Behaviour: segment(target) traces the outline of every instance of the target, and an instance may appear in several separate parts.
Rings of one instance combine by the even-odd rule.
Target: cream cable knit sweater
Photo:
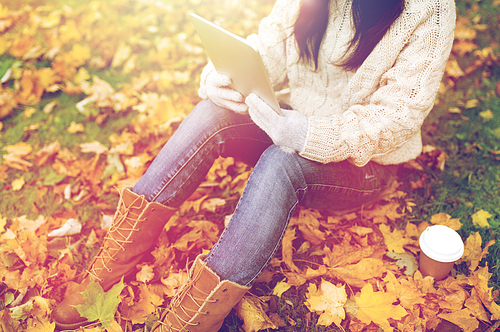
[[[257,45],[268,71],[271,82],[276,85],[288,82],[290,93],[288,103],[292,109],[306,115],[308,124],[306,141],[300,156],[323,163],[347,160],[361,167],[371,160],[383,164],[398,164],[417,157],[422,150],[421,125],[432,108],[453,42],[456,15],[454,0],[406,0],[404,11],[391,27],[360,68],[354,72],[348,72],[337,65],[354,33],[351,18],[351,0],[332,0],[329,23],[320,51],[318,71],[299,60],[299,53],[292,33],[294,24],[300,8],[300,0],[277,0],[271,14],[261,21],[258,34],[249,36],[248,40]]]

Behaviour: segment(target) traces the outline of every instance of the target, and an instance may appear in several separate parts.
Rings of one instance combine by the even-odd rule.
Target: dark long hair
[[[384,35],[392,24],[400,15],[404,8],[404,0],[352,0],[352,4],[351,11],[355,30],[355,34],[348,46],[346,54],[350,53],[348,57],[344,57],[339,65],[348,70],[355,70],[361,65]],[[320,46],[328,24],[329,16],[330,0],[302,0],[301,8],[294,26],[294,35],[299,48],[300,56],[301,60],[308,62],[314,61],[315,68],[318,69],[318,58]]]

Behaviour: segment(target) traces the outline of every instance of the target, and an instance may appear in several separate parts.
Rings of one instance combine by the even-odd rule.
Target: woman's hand
[[[231,110],[237,113],[244,114],[248,112],[248,107],[244,102],[244,96],[240,93],[228,86],[232,83],[231,78],[226,75],[218,74],[211,62],[203,69],[199,94],[203,99],[209,99],[217,105],[224,108]]]
[[[246,98],[245,102],[248,106],[248,111],[251,118],[261,129],[265,131],[272,140],[274,144],[280,147],[287,152],[301,152],[305,144],[307,132],[308,121],[306,116],[296,111],[286,110],[282,110],[283,116],[278,114],[266,103],[259,97],[253,93]]]

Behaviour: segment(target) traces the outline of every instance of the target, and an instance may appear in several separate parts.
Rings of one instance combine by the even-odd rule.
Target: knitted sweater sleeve
[[[393,152],[419,134],[423,121],[432,108],[453,42],[455,22],[455,8],[453,0],[418,1],[422,6],[415,12],[407,11],[398,19],[351,79],[343,100],[344,105],[339,105],[343,111],[328,117],[314,116],[308,117],[308,131],[305,145],[300,154],[306,158],[324,163],[341,161],[347,159],[356,165],[363,166],[374,158]]]

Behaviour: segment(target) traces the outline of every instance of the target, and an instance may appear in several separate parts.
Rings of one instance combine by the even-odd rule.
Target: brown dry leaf
[[[310,311],[320,314],[317,325],[329,326],[334,323],[338,326],[340,326],[343,319],[345,319],[345,313],[344,306],[347,300],[347,296],[344,285],[338,287],[323,279],[318,289],[315,284],[311,283],[306,294],[307,299],[304,304],[309,308]]]
[[[397,297],[391,293],[381,292],[374,292],[372,284],[366,284],[361,290],[361,292],[355,298],[359,310],[356,316],[359,320],[366,324],[373,322],[381,327],[385,331],[393,331],[394,329],[390,325],[388,319],[399,320],[408,314],[406,310],[399,305],[392,305],[397,299]]]

